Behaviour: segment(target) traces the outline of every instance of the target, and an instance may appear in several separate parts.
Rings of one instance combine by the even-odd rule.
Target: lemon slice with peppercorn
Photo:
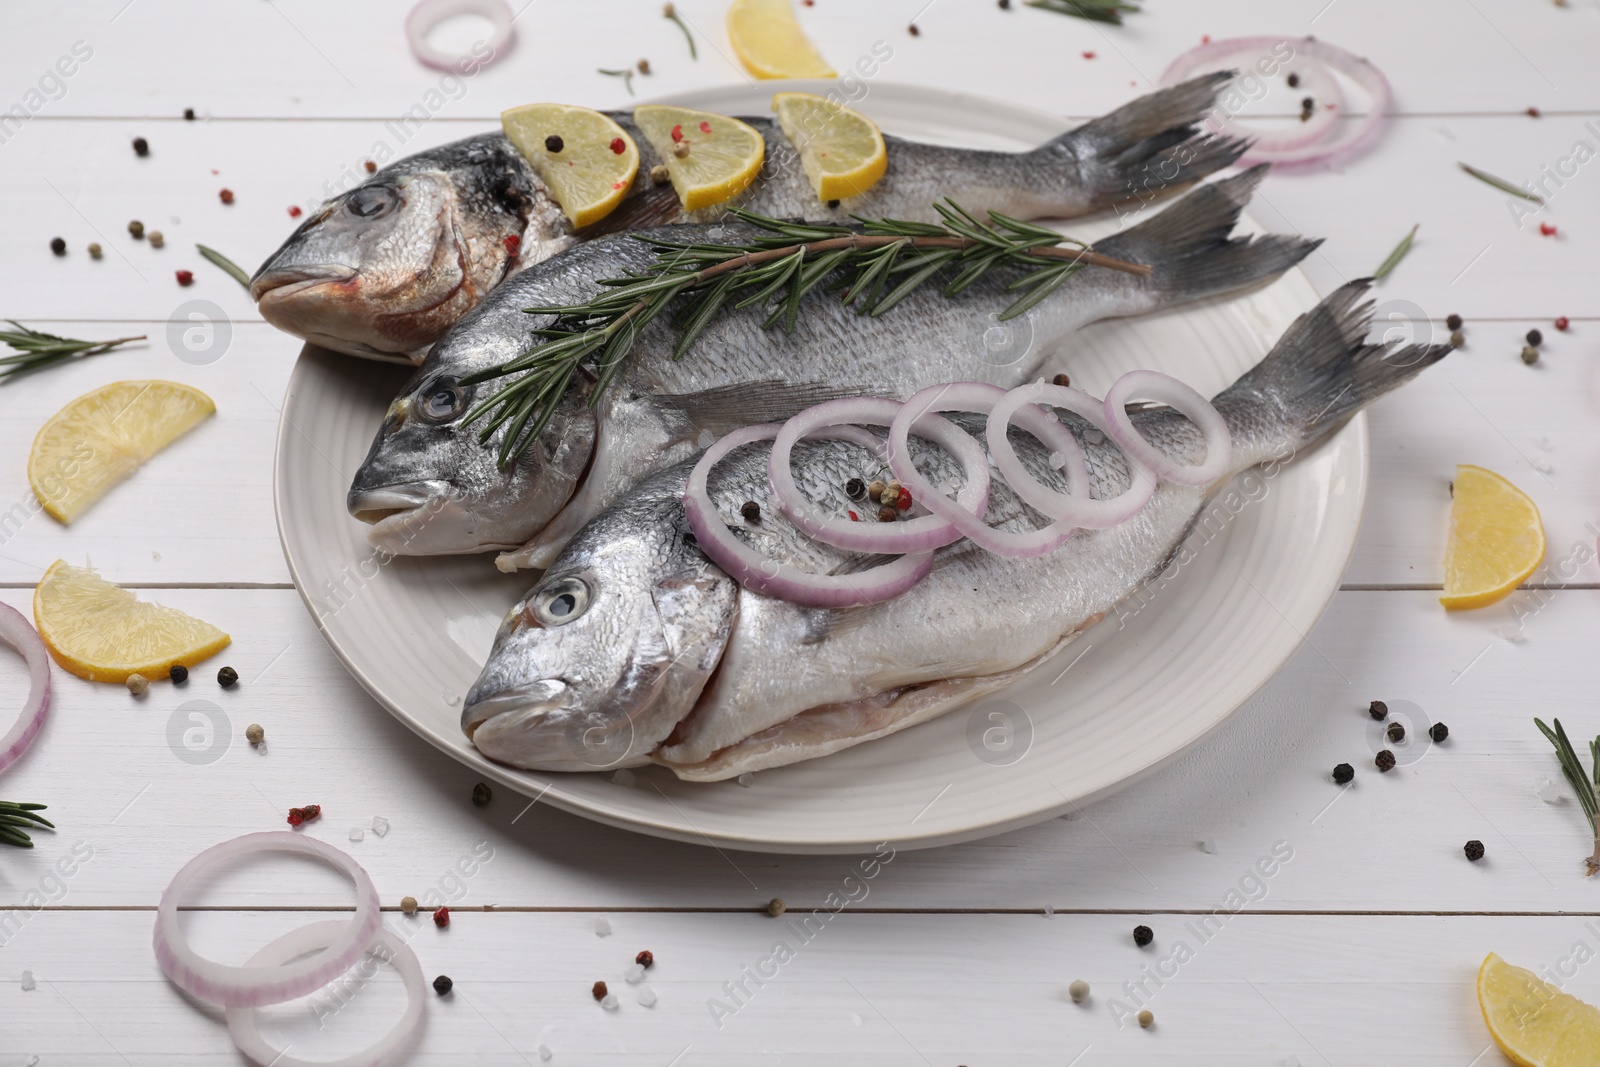
[[[695,211],[728,201],[746,189],[758,175],[765,157],[765,142],[758,130],[736,119],[691,109],[661,105],[643,105],[633,111],[634,122],[664,162],[669,177],[686,211]]]
[[[65,525],[112,487],[129,477],[144,463],[215,411],[215,404],[206,394],[180,383],[157,381],[118,381],[74,399],[49,419],[36,435],[28,460],[29,483],[45,511]]]
[[[69,566],[59,559],[46,573],[35,590],[34,615],[40,637],[58,663],[69,672],[91,681],[123,682],[134,672],[150,678],[167,677],[174,664],[192,664],[210,657],[230,643],[231,636],[214,626],[170,607],[139,600],[135,594],[99,577],[91,570]]]
[[[605,115],[592,109],[562,104],[530,104],[502,112],[502,124],[507,137],[532,166],[574,226],[580,229],[605,217],[624,200],[639,168],[638,148],[626,131]]]
[[[841,200],[864,193],[880,180],[886,172],[888,159],[884,140],[876,124],[860,113],[815,94],[784,92],[775,95],[772,105],[783,131],[800,156],[802,165],[820,199],[824,201]]]
[[[1479,968],[1477,987],[1479,1005],[1490,1034],[1503,1053],[1520,1067],[1588,1067],[1595,1063],[1596,1050],[1600,1048],[1600,1011],[1538,978],[1533,972],[1511,965],[1491,952]]]
[[[763,79],[803,78],[833,78],[837,73],[823,58],[801,28],[790,0],[734,0],[727,10],[725,25],[734,51],[742,64],[753,76]]]
[[[1541,564],[1547,546],[1539,510],[1529,497],[1501,476],[1477,466],[1460,465],[1454,482],[1450,529],[1446,548],[1444,586],[1440,602],[1448,609],[1478,608],[1497,602],[1514,592]]]

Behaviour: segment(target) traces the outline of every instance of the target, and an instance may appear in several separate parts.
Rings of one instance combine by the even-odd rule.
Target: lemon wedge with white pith
[[[725,23],[730,42],[741,63],[753,76],[763,79],[806,78],[833,78],[837,73],[823,58],[799,25],[791,0],[733,0],[727,11]]]
[[[135,594],[101,578],[91,570],[69,566],[59,559],[46,573],[34,593],[34,616],[39,635],[57,662],[69,672],[91,681],[121,682],[136,671],[148,678],[166,678],[174,664],[191,665],[211,656],[230,643],[229,635],[212,625],[172,608],[139,600]]]
[[[1511,594],[1537,569],[1545,556],[1546,540],[1539,512],[1533,501],[1509,481],[1486,469],[1469,465],[1460,465],[1454,482],[1449,535],[1446,548],[1444,586],[1441,602],[1448,609],[1470,609],[1492,604]]]
[[[782,130],[800,156],[802,165],[818,196],[823,201],[842,200],[864,193],[880,180],[887,171],[888,156],[882,135],[876,124],[862,114],[821,96],[804,93],[785,92],[775,95],[772,105]]]
[[[1600,1057],[1600,1010],[1539,979],[1533,972],[1509,964],[1492,952],[1484,960],[1478,973],[1477,992],[1480,1009],[1493,1040],[1510,1060],[1521,1067],[1592,1067]]]
[[[29,483],[45,511],[63,523],[68,523],[113,486],[128,478],[144,463],[215,411],[215,403],[200,391],[173,381],[118,381],[74,399],[49,419],[36,435],[28,460]]]
[[[626,196],[637,174],[639,159],[638,148],[629,134],[609,117],[592,109],[560,104],[530,104],[502,112],[502,124],[507,137],[532,166],[574,226],[580,228],[601,220],[618,206]]]
[[[634,123],[659,155],[686,212],[721,204],[743,192],[757,177],[765,157],[765,142],[758,130],[736,119],[687,108],[648,104],[634,109]]]

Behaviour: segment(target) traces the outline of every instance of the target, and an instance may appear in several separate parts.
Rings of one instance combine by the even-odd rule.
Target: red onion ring
[[[286,1051],[273,1048],[261,1037],[257,1012],[254,1008],[230,1007],[225,1011],[230,1035],[238,1048],[257,1063],[274,1067],[376,1067],[412,1039],[423,1018],[425,996],[424,975],[415,953],[388,930],[379,927],[369,947],[380,947],[388,952],[386,959],[401,975],[407,991],[407,1007],[399,1021],[377,1042],[365,1049],[334,1060],[304,1060],[288,1056]],[[350,920],[329,920],[310,924],[292,931],[258,951],[247,963],[248,967],[273,968],[311,952],[327,949],[338,942]]]
[[[910,396],[890,424],[888,450],[890,470],[925,508],[950,522],[977,546],[1005,558],[1032,558],[1056,550],[1075,532],[1070,524],[1059,521],[1035,530],[1023,532],[1003,531],[985,523],[981,516],[941,493],[914,465],[907,445],[910,432],[920,429],[929,413],[955,410],[987,415],[1007,391],[997,386],[972,381],[933,386]],[[1088,494],[1088,472],[1081,446],[1061,422],[1036,405],[1023,405],[1013,419],[1063,458],[1070,492]]]
[[[51,677],[48,654],[41,638],[25,616],[9,606],[0,604],[0,640],[14,649],[24,658],[30,673],[30,689],[16,723],[0,740],[0,772],[17,761],[42,730],[51,699]]]
[[[426,66],[452,73],[465,73],[467,64],[481,69],[499,58],[513,39],[513,12],[504,0],[420,0],[405,17],[404,27],[408,43],[415,57]],[[435,48],[427,39],[430,32],[447,19],[465,14],[475,14],[488,19],[494,26],[493,33],[486,43],[491,51],[488,58],[480,60],[475,55],[452,55]]]
[[[176,875],[161,897],[153,935],[154,952],[164,974],[196,999],[230,1008],[248,1008],[280,1003],[313,993],[344,973],[361,955],[379,931],[380,916],[378,894],[367,873],[346,853],[315,839],[284,830],[245,835],[209,848],[190,860]],[[264,852],[298,852],[317,858],[345,872],[356,886],[357,904],[354,918],[341,922],[343,933],[319,955],[288,966],[227,966],[201,957],[189,947],[177,923],[177,904],[191,885],[218,865]]]
[[[707,486],[709,470],[732,450],[746,444],[775,438],[782,427],[774,423],[749,427],[724,436],[702,455],[690,474],[683,497],[687,521],[703,552],[741,585],[756,592],[813,607],[856,607],[892,599],[919,582],[933,567],[933,552],[909,553],[882,565],[846,575],[823,575],[809,573],[756,552],[739,540],[722,520],[710,498]]]
[[[1019,497],[1044,514],[1083,529],[1107,529],[1127,521],[1148,503],[1158,484],[1153,472],[1131,455],[1126,456],[1132,480],[1129,489],[1109,500],[1093,500],[1087,492],[1062,494],[1042,484],[1027,472],[1007,438],[1007,429],[1023,406],[1031,402],[1071,410],[1110,438],[1112,434],[1101,402],[1081,390],[1040,381],[1013,389],[994,404],[986,428],[986,438],[993,463]]]
[[[951,520],[930,513],[888,523],[852,521],[825,513],[799,490],[791,468],[791,450],[799,440],[833,428],[861,424],[891,426],[904,407],[896,400],[874,397],[855,397],[822,402],[801,412],[784,423],[774,439],[767,466],[771,492],[781,511],[801,530],[821,542],[850,551],[887,554],[928,552],[958,540],[963,535]],[[957,495],[955,504],[972,514],[982,515],[987,505],[990,482],[987,457],[974,439],[952,423],[932,414],[921,419],[919,434],[953,453],[962,466],[966,483]],[[882,442],[874,441],[881,456]]]
[[[1309,76],[1336,86],[1333,91],[1324,88],[1319,102],[1334,103],[1334,110],[1319,106],[1314,117],[1303,126],[1315,126],[1316,138],[1310,139],[1304,129],[1288,133],[1273,131],[1247,131],[1244,124],[1231,117],[1227,120],[1230,132],[1250,136],[1256,141],[1239,161],[1246,164],[1265,162],[1283,166],[1327,164],[1363,151],[1376,137],[1393,100],[1392,88],[1383,73],[1364,58],[1318,39],[1259,36],[1211,41],[1179,55],[1162,75],[1161,84],[1169,87],[1204,72],[1229,69],[1240,55],[1256,56],[1285,41],[1293,48],[1296,59],[1295,72],[1303,77]],[[1324,73],[1329,69],[1343,74],[1370,94],[1368,109],[1351,136],[1332,144],[1325,143],[1338,115],[1345,111],[1343,95],[1332,75]],[[1221,132],[1223,124],[1209,118],[1206,125],[1214,132]],[[1319,121],[1324,113],[1330,121]]]
[[[1187,486],[1205,486],[1228,473],[1231,461],[1231,437],[1225,419],[1206,398],[1188,385],[1167,375],[1147,370],[1136,370],[1123,375],[1108,390],[1103,406],[1112,439],[1128,454],[1168,481]],[[1174,459],[1152,446],[1134,425],[1126,410],[1126,404],[1134,397],[1152,399],[1167,405],[1197,424],[1205,436],[1206,456],[1204,463],[1188,464]]]

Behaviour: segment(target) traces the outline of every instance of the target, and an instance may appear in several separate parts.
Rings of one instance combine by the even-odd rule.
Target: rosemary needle
[[[1465,163],[1459,161],[1458,166],[1468,174],[1489,185],[1509,194],[1541,205],[1546,204],[1543,198],[1511,183]]]
[[[673,4],[667,2],[663,9],[663,16],[674,22],[684,34],[693,61],[697,61],[697,50],[691,30]]]
[[[1397,265],[1404,259],[1411,249],[1415,235],[1420,227],[1420,223],[1414,225],[1408,233],[1397,245],[1373,273],[1373,280],[1381,280],[1394,270]]]
[[[47,809],[45,805],[30,803],[0,802],[0,843],[22,848],[33,848],[32,843],[27,831],[41,827],[53,829],[55,825],[36,812]]]
[[[1137,5],[1119,0],[1024,0],[1027,6],[1084,19],[1121,26],[1123,12],[1137,13],[1141,10]]]
[[[626,90],[630,96],[634,95],[632,87],[632,79],[633,73],[632,69],[624,69],[616,70],[600,68],[597,73],[609,76],[620,77],[623,79]]]
[[[197,243],[196,248],[203,257],[222,269],[248,290],[251,283],[250,276],[240,267],[221,253],[207,246]]]

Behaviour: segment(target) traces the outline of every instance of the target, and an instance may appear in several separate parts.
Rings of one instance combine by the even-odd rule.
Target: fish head
[[[367,537],[374,547],[399,555],[456,554],[516,548],[545,526],[571,497],[588,464],[594,446],[596,421],[580,390],[571,390],[559,401],[548,425],[522,453],[504,465],[498,461],[502,429],[483,442],[480,432],[489,415],[467,423],[477,401],[501,387],[498,381],[466,385],[448,364],[430,359],[393,400],[346,497],[350,515],[373,526]]]
[[[687,716],[720,659],[737,614],[737,585],[702,555],[687,532],[677,498],[659,498],[656,508],[629,503],[603,513],[573,539],[534,589],[511,609],[501,626],[488,660],[467,696],[461,720],[464,731],[487,757],[519,767],[555,771],[591,771],[642,764]]]

